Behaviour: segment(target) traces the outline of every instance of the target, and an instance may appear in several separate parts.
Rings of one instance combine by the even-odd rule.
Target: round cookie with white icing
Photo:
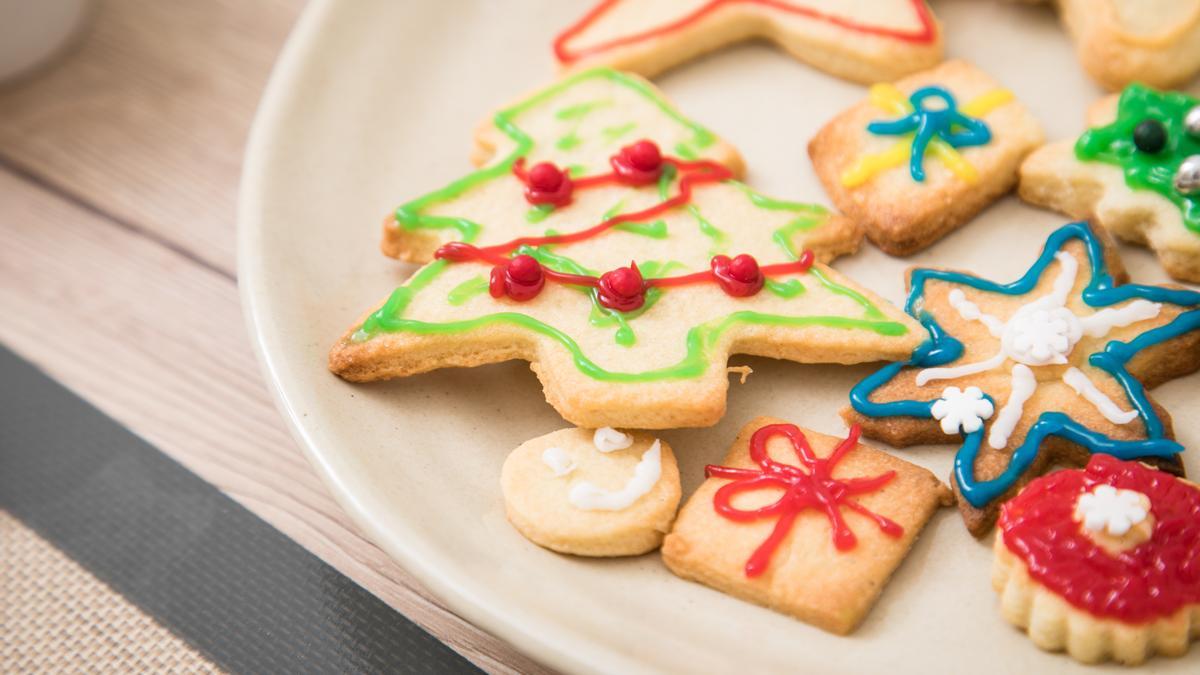
[[[1124,462],[1107,455],[1095,455],[1084,470],[1061,470],[1033,481],[1002,508],[997,527],[992,585],[1000,595],[1000,608],[1005,619],[1028,632],[1035,645],[1050,651],[1065,651],[1080,662],[1093,663],[1110,659],[1129,665],[1138,665],[1156,653],[1175,656],[1185,653],[1191,641],[1200,637],[1200,491],[1196,485],[1136,462]]]
[[[673,452],[667,443],[648,434],[629,434],[607,427],[595,430],[567,428],[527,441],[511,453],[502,468],[501,481],[508,519],[521,534],[538,545],[562,553],[585,556],[613,556],[638,555],[658,548],[673,523],[681,495],[679,472]]]

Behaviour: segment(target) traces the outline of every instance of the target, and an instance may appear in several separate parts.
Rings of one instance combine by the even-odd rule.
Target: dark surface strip
[[[423,630],[204,481],[0,345],[0,506],[227,670],[237,673],[476,672],[474,666]]]

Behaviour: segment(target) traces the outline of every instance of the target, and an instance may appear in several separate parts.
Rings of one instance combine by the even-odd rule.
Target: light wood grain
[[[248,345],[233,279],[236,187],[245,135],[271,63],[299,9],[299,0],[207,1],[112,0],[101,4],[93,29],[70,57],[40,78],[0,92],[0,289],[0,340],[368,589],[482,667],[493,672],[544,672],[509,646],[471,626],[436,602],[404,571],[358,533],[300,453],[268,398]]]

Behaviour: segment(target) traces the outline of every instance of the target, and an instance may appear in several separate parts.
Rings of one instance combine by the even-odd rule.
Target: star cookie
[[[724,412],[729,354],[745,353],[804,362],[852,363],[904,357],[925,337],[922,329],[905,314],[818,261],[855,249],[862,234],[848,221],[819,206],[770,198],[733,179],[741,167],[735,151],[707,130],[682,116],[644,79],[610,70],[597,69],[575,74],[498,113],[478,141],[493,154],[479,170],[398,208],[385,225],[384,251],[407,260],[430,261],[344,335],[330,351],[330,369],[350,381],[366,381],[411,375],[446,367],[479,365],[513,359],[527,359],[543,384],[546,398],[566,419],[581,427],[667,428],[713,425]]]
[[[893,84],[877,84],[871,88],[868,99],[839,114],[817,133],[807,146],[815,171],[836,206],[866,229],[867,238],[891,255],[908,255],[923,249],[974,217],[977,213],[1013,187],[1021,160],[1044,140],[1039,125],[1021,103],[986,74],[964,61],[951,61]]]
[[[850,633],[861,622],[935,510],[950,503],[950,491],[927,470],[859,443],[857,427],[844,440],[802,429],[781,420],[763,417],[751,421],[742,430],[721,465],[708,466],[707,479],[688,500],[662,547],[663,559],[673,573],[737,597],[779,611],[836,634]]]
[[[521,534],[538,545],[558,552],[584,556],[621,556],[642,554],[659,547],[674,518],[681,494],[679,471],[670,445],[647,434],[628,434],[609,428],[590,430],[571,428],[549,433],[520,445],[506,460],[500,477],[508,519]]]
[[[866,434],[898,446],[941,442],[962,435],[952,481],[967,528],[978,537],[991,528],[999,504],[1030,480],[1056,464],[1083,465],[1090,454],[1103,453],[1126,459],[1145,458],[1172,472],[1181,473],[1180,445],[1173,441],[1169,416],[1146,395],[1145,389],[1200,368],[1200,292],[1174,287],[1128,284],[1116,253],[1088,225],[1074,222],[1054,232],[1030,270],[1014,283],[1002,284],[959,272],[918,268],[911,273],[907,310],[929,328],[932,338],[907,361],[885,367],[853,388],[846,421],[863,424]]]
[[[1200,100],[1180,92],[1161,92],[1134,83],[1118,97],[1109,97],[1095,104],[1089,114],[1089,129],[1076,140],[1049,144],[1031,154],[1021,167],[1020,196],[1028,202],[1099,223],[1122,240],[1153,248],[1170,277],[1185,281],[1200,282]]]
[[[1095,455],[1084,470],[1061,470],[1033,481],[1001,509],[994,546],[995,560],[992,580],[1004,619],[1025,630],[1036,645],[1048,651],[1062,651],[1087,664],[1110,659],[1126,665],[1138,665],[1157,653],[1180,657],[1200,634],[1200,527],[1200,487],[1135,462],[1124,462],[1105,455]]]
[[[842,78],[862,82],[889,80],[935,65],[942,59],[942,32],[924,0],[879,0],[868,3],[849,3],[833,0],[603,0],[556,37],[553,51],[562,68],[603,65],[652,76],[699,55],[742,40],[757,37],[769,39],[801,61]]]

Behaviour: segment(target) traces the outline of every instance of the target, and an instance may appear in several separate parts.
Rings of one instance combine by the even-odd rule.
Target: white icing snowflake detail
[[[970,433],[980,430],[984,420],[989,419],[994,412],[994,407],[991,401],[987,400],[979,387],[972,386],[963,391],[953,385],[944,389],[941,398],[934,402],[931,413],[935,419],[939,420],[944,433],[951,434],[960,432]]]
[[[1137,491],[1116,488],[1110,485],[1098,485],[1092,491],[1081,493],[1076,505],[1075,517],[1080,520],[1085,528],[1094,532],[1104,531],[1113,536],[1123,536],[1133,527],[1145,521],[1148,512],[1145,506],[1149,499]]]
[[[1002,450],[1022,417],[1024,406],[1037,390],[1039,379],[1030,367],[1068,364],[1071,352],[1083,336],[1103,337],[1113,329],[1157,317],[1161,309],[1161,304],[1139,298],[1121,307],[1105,308],[1088,316],[1078,317],[1066,304],[1075,284],[1079,263],[1071,254],[1061,251],[1054,256],[1062,268],[1049,293],[1022,305],[1006,322],[985,313],[959,289],[952,289],[947,300],[963,319],[980,323],[994,336],[1000,339],[1000,348],[993,356],[976,362],[919,370],[915,383],[920,387],[932,381],[958,378],[999,368],[1012,360],[1010,395],[991,426],[987,442],[993,448]],[[1124,411],[1088,379],[1084,371],[1071,367],[1061,377],[1062,381],[1096,408],[1106,418],[1116,424],[1126,424],[1138,416],[1137,411]],[[941,407],[942,415],[936,403],[933,412],[946,433],[953,433],[959,428],[971,432],[950,419],[953,403]]]

